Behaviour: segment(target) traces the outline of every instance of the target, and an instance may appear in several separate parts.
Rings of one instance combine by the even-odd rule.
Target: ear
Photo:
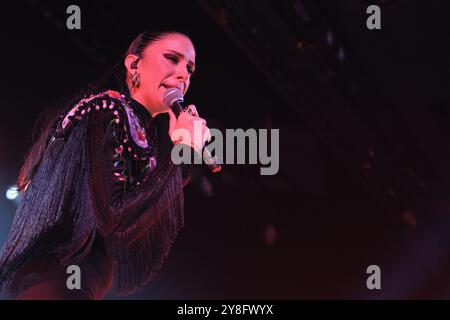
[[[129,54],[125,59],[124,63],[127,70],[130,74],[134,73],[133,69],[134,70],[136,70],[138,66],[139,57],[137,55],[133,54]],[[135,62],[136,68],[133,68],[133,62]]]

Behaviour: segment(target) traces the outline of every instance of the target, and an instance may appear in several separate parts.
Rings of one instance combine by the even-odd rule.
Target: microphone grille
[[[180,101],[182,102],[183,100],[183,95],[181,91],[177,88],[170,88],[165,92],[163,100],[166,106],[167,106],[170,108],[175,102]]]

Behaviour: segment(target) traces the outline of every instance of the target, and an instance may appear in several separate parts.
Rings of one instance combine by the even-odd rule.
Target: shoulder
[[[93,94],[80,100],[74,105],[73,105],[64,113],[60,115],[56,125],[55,124],[56,131],[55,135],[64,139],[72,132],[75,127],[79,126],[80,123],[85,125],[90,124],[106,129],[115,124],[120,125],[122,127],[126,128],[126,122],[128,110],[126,96],[116,91],[108,90],[97,94]]]
[[[120,137],[122,141],[126,141],[132,149],[148,149],[149,145],[144,127],[140,120],[134,113],[127,100],[126,96],[116,91],[109,90],[82,99],[71,108],[69,112],[61,116],[56,127],[56,136],[65,139],[73,130],[77,126],[81,123],[86,124],[81,127],[88,127],[95,131],[95,135],[113,134],[115,139]]]
[[[114,115],[118,118],[120,118],[120,113],[124,114],[126,107],[126,99],[124,95],[116,91],[109,90],[82,99],[66,114],[62,116],[61,129],[63,130],[70,126],[75,124],[85,118],[90,116],[90,114],[96,111],[105,111],[109,114]]]

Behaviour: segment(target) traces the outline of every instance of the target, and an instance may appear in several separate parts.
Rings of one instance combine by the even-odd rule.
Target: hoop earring
[[[135,72],[132,77],[132,88],[138,88],[140,85],[140,78],[137,72]]]

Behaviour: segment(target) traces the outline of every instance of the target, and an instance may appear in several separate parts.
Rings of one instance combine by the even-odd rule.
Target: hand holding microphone
[[[185,144],[193,148],[199,155],[203,155],[204,160],[209,169],[213,172],[217,172],[221,170],[221,166],[217,163],[217,159],[211,156],[210,152],[204,145],[206,142],[211,140],[211,135],[204,119],[200,118],[194,104],[184,108],[183,105],[183,96],[180,90],[176,88],[169,88],[164,95],[164,103],[171,109],[172,113],[170,111],[170,123],[169,134],[173,142]],[[201,132],[198,130],[201,126]]]
[[[210,141],[211,137],[209,130],[204,119],[200,118],[194,105],[191,105],[183,109],[178,118],[171,109],[168,114],[172,113],[170,120],[169,136],[175,144],[180,143],[188,145],[191,147],[200,155],[206,142]]]

